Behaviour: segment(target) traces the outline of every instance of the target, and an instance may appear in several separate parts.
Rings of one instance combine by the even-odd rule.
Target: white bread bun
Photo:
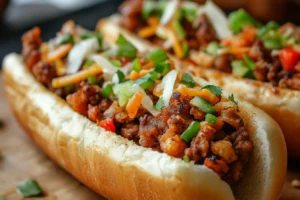
[[[17,119],[35,143],[52,159],[79,180],[95,191],[109,199],[189,199],[222,200],[226,199],[261,200],[273,200],[279,197],[285,178],[287,158],[284,138],[277,123],[262,111],[247,103],[239,102],[240,114],[242,118],[254,144],[254,149],[246,168],[244,176],[237,186],[232,188],[218,177],[213,171],[202,165],[196,165],[192,163],[186,163],[182,160],[137,145],[133,142],[104,130],[86,118],[75,112],[64,101],[37,82],[24,65],[20,56],[16,54],[11,54],[5,57],[3,64],[4,68],[3,75],[6,97]]]
[[[285,137],[289,156],[297,158],[300,158],[300,91],[274,87],[269,83],[242,78],[226,73],[211,69],[199,68],[192,66],[187,66],[189,67],[184,69],[191,72],[196,76],[200,76],[212,83],[220,86],[224,89],[234,94],[238,97],[253,104],[254,105],[262,109],[275,119],[281,128]],[[145,47],[146,50],[158,48],[146,40],[138,38],[135,34],[131,33],[120,26],[120,15],[114,15],[107,19],[103,19],[98,22],[97,28],[102,31],[106,38],[115,41],[120,33],[124,34],[129,39],[135,44],[138,44],[138,47]]]

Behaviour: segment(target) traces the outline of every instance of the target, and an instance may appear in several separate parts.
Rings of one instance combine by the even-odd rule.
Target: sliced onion
[[[205,13],[211,21],[213,26],[216,31],[219,38],[221,39],[225,38],[230,37],[232,36],[232,32],[230,30],[228,26],[228,20],[225,13],[215,4],[210,0],[208,0],[205,5],[204,7],[204,11]]]
[[[162,82],[164,87],[163,94],[163,98],[164,106],[168,106],[170,100],[173,92],[173,90],[175,83],[178,72],[179,71],[173,70],[172,70],[163,78]]]
[[[175,14],[179,6],[179,0],[171,0],[167,5],[164,11],[160,21],[160,24],[165,25],[170,21]]]
[[[90,57],[92,58],[91,59],[95,61],[98,65],[102,67],[105,81],[107,81],[111,80],[112,77],[117,71],[119,69],[112,64],[111,63],[108,59],[100,55],[94,55]]]
[[[96,52],[99,48],[97,38],[93,38],[85,40],[84,40],[80,42],[73,47],[68,55],[67,61],[68,60],[67,70],[67,74],[72,74],[77,72],[80,68],[82,63],[87,56],[92,53]]]
[[[135,93],[138,92],[142,92],[144,96],[142,102],[142,106],[147,110],[154,116],[158,115],[159,113],[159,111],[155,110],[153,106],[153,103],[151,99],[146,93],[138,84],[134,84],[132,87],[131,91]]]

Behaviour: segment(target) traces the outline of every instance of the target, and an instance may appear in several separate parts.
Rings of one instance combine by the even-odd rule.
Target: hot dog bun
[[[243,178],[236,186],[232,188],[218,177],[214,172],[202,165],[196,165],[192,163],[185,163],[182,159],[173,158],[163,153],[156,152],[138,145],[122,137],[106,131],[84,117],[73,111],[64,101],[37,82],[24,65],[20,56],[16,54],[11,54],[5,57],[3,74],[6,97],[17,119],[32,139],[47,155],[75,177],[93,190],[109,199],[235,199],[261,199],[265,200],[278,198],[284,182],[287,161],[285,143],[280,129],[276,122],[262,111],[247,103],[239,102],[240,113],[250,134],[254,144],[254,149]]]
[[[300,124],[298,123],[300,120],[300,91],[274,87],[267,83],[238,77],[231,74],[225,73],[216,70],[191,66],[187,66],[182,68],[191,72],[196,76],[200,76],[212,83],[220,86],[226,90],[233,93],[240,98],[251,103],[256,106],[262,109],[277,121],[283,131],[286,140],[289,156],[297,158],[300,158]],[[107,38],[113,40],[113,41],[117,39],[119,33],[123,34],[139,47],[145,47],[145,50],[158,48],[154,45],[147,41],[139,38],[134,34],[126,30],[120,26],[120,15],[114,15],[107,19],[103,19],[98,22],[97,28],[102,31]]]

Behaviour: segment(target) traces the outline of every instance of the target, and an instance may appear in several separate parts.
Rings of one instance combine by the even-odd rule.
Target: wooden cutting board
[[[0,75],[0,120],[4,122],[4,127],[0,129],[0,197],[3,197],[7,200],[13,200],[22,199],[20,195],[16,192],[16,185],[21,181],[30,178],[36,179],[47,195],[42,198],[32,198],[30,199],[47,200],[57,199],[66,200],[104,200],[104,198],[96,194],[82,184],[54,163],[42,152],[34,144],[26,135],[16,121],[7,104],[4,94],[2,78]],[[296,189],[291,186],[291,181],[298,178],[300,181],[300,161],[289,161],[289,169],[282,195],[281,200],[300,200],[300,189]]]

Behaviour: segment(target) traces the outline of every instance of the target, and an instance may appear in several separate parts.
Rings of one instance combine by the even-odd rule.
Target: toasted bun
[[[287,145],[289,156],[297,158],[300,158],[300,91],[294,90],[277,88],[272,86],[268,83],[246,79],[238,77],[212,69],[199,68],[191,66],[189,66],[187,71],[192,71],[195,75],[200,76],[212,83],[220,86],[224,89],[235,94],[238,97],[253,104],[254,105],[262,109],[277,121],[283,131]],[[107,19],[103,19],[98,22],[97,29],[101,30],[108,39],[115,41],[120,33],[124,34],[129,39],[140,48],[144,46],[146,50],[157,48],[152,44],[145,40],[139,38],[135,35],[124,29],[120,25],[120,15],[114,15]]]
[[[246,200],[251,199],[272,200],[278,198],[284,182],[286,167],[286,154],[285,143],[280,129],[276,123],[262,111],[247,103],[239,103],[240,113],[250,134],[254,144],[254,149],[246,169],[244,178],[232,189],[212,171],[203,165],[196,165],[192,163],[186,163],[180,159],[170,157],[166,154],[153,151],[142,147],[122,137],[106,131],[89,120],[73,111],[64,101],[37,82],[24,65],[19,55],[11,54],[4,58],[4,71],[3,75],[7,99],[17,119],[35,143],[50,157],[71,174],[96,192],[110,199],[224,199],[232,199],[236,198]]]

